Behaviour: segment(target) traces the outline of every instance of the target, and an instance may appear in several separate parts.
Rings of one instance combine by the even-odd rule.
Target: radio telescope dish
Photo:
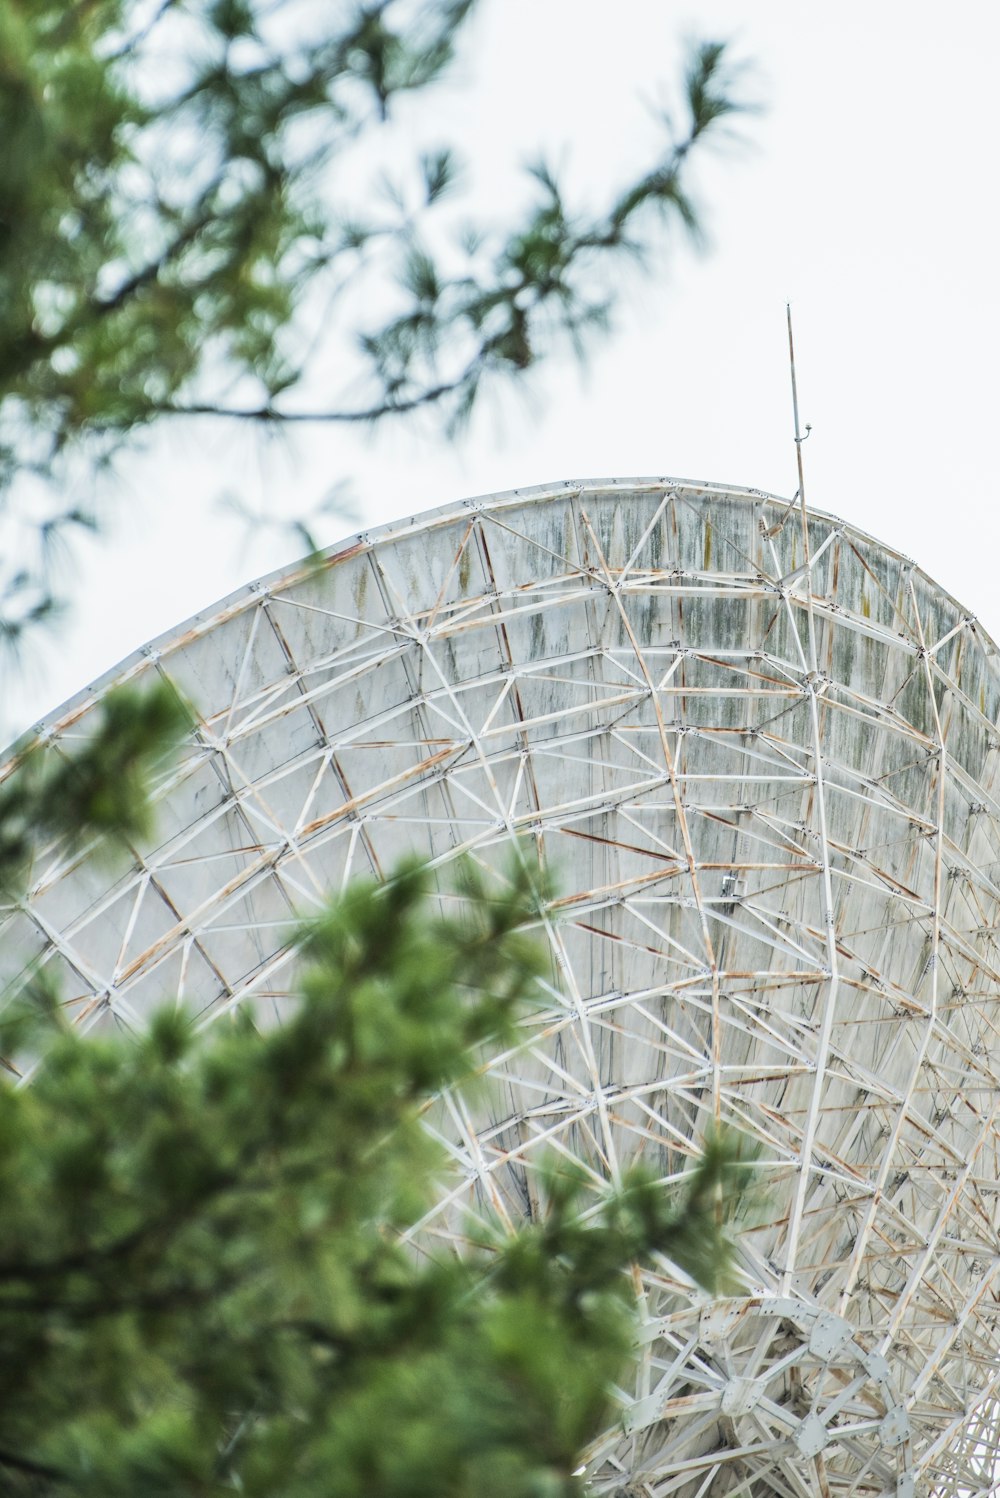
[[[1000,895],[1000,676],[996,648],[972,619],[908,559],[825,514],[780,521],[784,502],[756,491],[654,478],[562,484],[466,502],[362,536],[314,565],[267,577],[147,648],[43,725],[56,750],[86,736],[92,708],[115,682],[166,675],[201,716],[181,764],[163,783],[157,836],[123,873],[40,846],[27,899],[2,914],[5,978],[41,961],[53,972],[80,1027],[141,1027],[156,1005],[179,996],[201,1026],[247,1006],[262,1024],[280,1019],[294,982],[289,922],[357,875],[382,875],[415,850],[441,871],[440,900],[449,901],[448,864],[465,853],[500,880],[512,853],[553,870],[559,890],[539,925],[553,964],[522,1048],[491,1060],[492,1092],[473,1106],[450,1098],[428,1118],[457,1166],[435,1209],[411,1234],[420,1249],[450,1252],[478,1213],[518,1220],[538,1209],[538,1162],[551,1153],[580,1162],[597,1195],[637,1156],[675,1179],[714,1119],[735,1124],[762,1144],[771,1189],[765,1216],[739,1237],[745,1291],[723,1302],[706,1302],[665,1262],[644,1268],[641,1345],[617,1422],[584,1457],[593,1492],[655,1497],[984,1495],[993,1488],[1000,1365],[1000,965],[995,936]]]

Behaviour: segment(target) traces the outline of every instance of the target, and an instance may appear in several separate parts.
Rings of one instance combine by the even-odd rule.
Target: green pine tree
[[[32,1086],[0,1091],[0,1489],[59,1498],[203,1498],[231,1493],[262,1498],[552,1498],[577,1492],[577,1453],[608,1417],[608,1388],[629,1352],[633,1314],[628,1264],[659,1250],[711,1289],[723,1282],[730,1262],[720,1203],[734,1204],[748,1174],[733,1140],[715,1139],[676,1194],[635,1170],[598,1216],[580,1220],[580,1183],[564,1175],[548,1179],[546,1215],[506,1237],[499,1232],[467,1257],[417,1258],[398,1237],[429,1205],[445,1167],[420,1123],[420,1104],[439,1087],[467,1085],[478,1046],[509,1043],[539,965],[539,950],[523,934],[526,888],[504,901],[474,899],[463,922],[431,919],[419,869],[405,869],[386,886],[357,885],[308,931],[299,1009],[286,1025],[262,1035],[243,1022],[196,1040],[182,1016],[165,1011],[139,1041],[58,1033]],[[20,1013],[2,1037],[6,1045],[44,1043]]]

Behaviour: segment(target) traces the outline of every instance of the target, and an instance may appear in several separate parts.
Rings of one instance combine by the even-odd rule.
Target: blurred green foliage
[[[14,897],[29,871],[34,849],[50,837],[63,837],[69,846],[90,846],[91,855],[110,854],[150,834],[152,818],[151,791],[157,773],[192,725],[192,715],[169,683],[163,682],[141,691],[124,686],[106,694],[87,729],[88,738],[70,751],[63,742],[54,749],[45,739],[35,740],[7,763],[0,784],[0,897]]]
[[[96,462],[158,418],[220,414],[251,422],[372,421],[435,405],[449,428],[465,419],[484,386],[532,367],[566,338],[582,351],[585,333],[604,324],[621,284],[622,261],[639,258],[656,243],[656,226],[698,229],[686,183],[692,156],[741,109],[722,45],[694,47],[682,86],[684,118],[665,126],[662,155],[594,211],[574,208],[549,167],[535,167],[533,197],[517,222],[457,220],[449,207],[461,171],[450,142],[428,151],[395,139],[391,184],[372,149],[402,96],[420,96],[443,77],[477,0],[29,0],[0,0],[0,499],[15,477],[57,478],[73,453]],[[23,572],[0,614],[0,631],[45,614],[47,594],[27,590]],[[45,523],[72,526],[88,520],[76,504]],[[316,395],[333,389],[352,393],[342,405]]]
[[[0,1089],[0,1479],[4,1493],[101,1498],[192,1498],[235,1492],[268,1498],[553,1498],[578,1492],[577,1453],[609,1414],[607,1390],[629,1352],[634,1317],[626,1265],[659,1250],[711,1288],[725,1278],[730,1252],[722,1224],[749,1171],[734,1141],[720,1136],[674,1192],[638,1171],[594,1214],[592,1190],[566,1174],[541,1182],[547,1214],[463,1257],[417,1257],[398,1237],[432,1202],[445,1165],[419,1120],[429,1092],[468,1084],[479,1044],[510,1045],[541,957],[521,927],[534,900],[525,881],[502,901],[479,892],[460,921],[432,917],[422,872],[410,867],[384,886],[356,885],[306,933],[301,1003],[284,1026],[259,1034],[245,1015],[199,1039],[182,1014],[164,1011],[138,1040],[57,1031],[31,1087]],[[29,1040],[23,1026],[0,1037],[6,1047]]]
[[[48,838],[63,837],[70,847],[89,846],[93,855],[108,854],[149,834],[153,817],[151,793],[157,770],[167,762],[193,719],[171,685],[163,681],[141,692],[125,686],[106,694],[89,727],[89,738],[73,750],[36,739],[7,763],[0,785],[0,899],[15,897],[29,873],[33,850]]]

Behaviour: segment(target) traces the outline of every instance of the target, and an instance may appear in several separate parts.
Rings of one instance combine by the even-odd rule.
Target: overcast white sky
[[[450,446],[431,428],[394,427],[366,440],[339,430],[307,434],[294,448],[247,433],[173,430],[123,468],[108,534],[81,552],[75,576],[66,578],[73,609],[51,646],[4,695],[10,733],[36,721],[143,643],[260,573],[295,560],[294,546],[261,533],[253,542],[216,504],[225,488],[275,516],[301,511],[344,476],[352,479],[358,518],[329,526],[323,540],[470,495],[565,478],[650,474],[726,481],[790,494],[795,487],[784,304],[793,302],[801,414],[814,428],[805,450],[808,499],[908,553],[1000,636],[994,437],[999,329],[996,128],[1000,8],[979,0],[895,0],[824,6],[793,0],[675,5],[668,0],[484,0],[455,79],[423,126],[430,139],[459,135],[483,203],[502,205],[517,190],[516,167],[541,147],[566,164],[571,183],[591,194],[642,166],[655,139],[649,111],[678,72],[678,42],[685,36],[731,37],[756,66],[751,88],[767,111],[744,127],[749,146],[712,162],[698,177],[711,243],[709,254],[678,253],[625,299],[616,336],[597,347],[584,378],[572,363],[544,365],[529,390],[483,410],[462,446]]]

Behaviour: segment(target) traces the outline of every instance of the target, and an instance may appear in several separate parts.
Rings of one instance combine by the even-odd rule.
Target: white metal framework
[[[93,706],[114,681],[164,674],[197,706],[201,721],[180,766],[163,785],[158,835],[123,872],[40,847],[27,900],[0,914],[5,977],[41,961],[54,971],[78,1024],[141,1026],[154,1006],[178,997],[204,1025],[246,1006],[264,1023],[282,1015],[292,986],[291,921],[357,874],[382,874],[415,848],[441,869],[441,901],[449,901],[447,863],[466,852],[500,880],[512,851],[553,871],[559,890],[541,922],[553,969],[521,1047],[489,1061],[493,1090],[474,1110],[448,1096],[427,1112],[456,1169],[412,1241],[427,1252],[460,1244],[479,1214],[515,1221],[539,1211],[538,1162],[553,1155],[581,1162],[598,1196],[637,1155],[674,1180],[713,1119],[733,1122],[762,1143],[771,1185],[767,1211],[739,1239],[747,1289],[736,1299],[708,1304],[666,1263],[642,1269],[643,1333],[620,1419],[586,1456],[595,1492],[708,1498],[712,1495],[985,1495],[995,1472],[1000,1381],[1000,965],[995,936],[1000,877],[1000,676],[996,648],[971,618],[906,558],[820,513],[780,525],[784,502],[756,491],[655,479],[569,483],[466,502],[362,537],[313,566],[262,580],[138,655],[42,727],[57,753],[87,734]]]

